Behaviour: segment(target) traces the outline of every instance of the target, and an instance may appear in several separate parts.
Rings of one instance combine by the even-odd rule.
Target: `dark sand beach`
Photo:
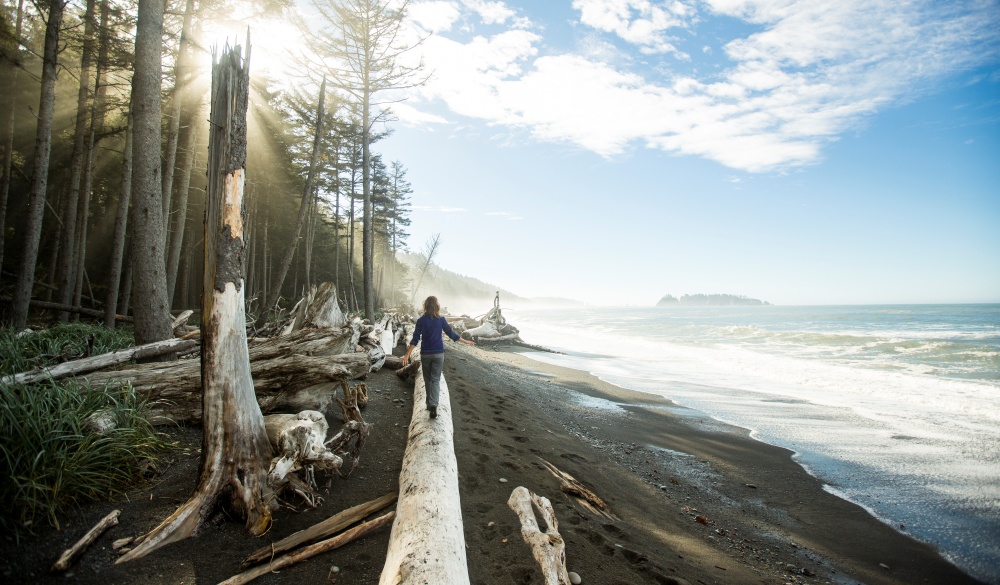
[[[771,583],[977,584],[930,548],[873,518],[865,510],[828,493],[791,458],[791,452],[755,441],[743,430],[723,424],[654,396],[625,391],[582,372],[546,365],[514,351],[449,346],[445,370],[451,401],[469,571],[474,585],[541,583],[541,574],[520,534],[519,520],[506,504],[513,488],[521,485],[552,501],[566,544],[567,566],[588,584]],[[114,502],[90,504],[64,518],[60,532],[46,526],[18,543],[8,536],[0,544],[0,573],[5,583],[71,583],[105,585],[124,583],[215,584],[237,573],[240,561],[252,551],[347,508],[396,490],[412,405],[410,388],[387,370],[368,376],[370,402],[363,415],[374,426],[358,468],[349,479],[332,478],[321,509],[279,512],[270,533],[255,539],[246,534],[241,523],[221,515],[197,537],[167,547],[135,562],[115,566],[111,541],[147,532],[191,495],[198,471],[199,428],[170,431],[182,446],[160,464],[161,475]],[[306,583],[377,584],[389,538],[387,530],[254,581],[262,584]],[[67,574],[49,575],[48,566],[106,513],[121,509],[120,524],[104,535]],[[608,503],[614,519],[595,516],[563,493],[542,460],[575,477]]]

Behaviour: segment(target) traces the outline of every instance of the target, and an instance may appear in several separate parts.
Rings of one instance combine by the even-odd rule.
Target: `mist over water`
[[[968,572],[991,583],[1000,583],[1000,305],[939,305],[931,306],[597,308],[508,311],[505,315],[520,329],[523,340],[562,351],[567,355],[531,354],[535,359],[588,371],[619,386],[663,396],[727,422],[750,429],[757,439],[794,450],[796,460],[828,485],[828,490],[863,506],[888,524],[932,545]]]

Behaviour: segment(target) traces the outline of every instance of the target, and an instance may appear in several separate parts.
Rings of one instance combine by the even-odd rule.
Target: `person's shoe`
[[[428,407],[429,413],[430,418],[436,418],[437,416],[437,408],[435,407]]]

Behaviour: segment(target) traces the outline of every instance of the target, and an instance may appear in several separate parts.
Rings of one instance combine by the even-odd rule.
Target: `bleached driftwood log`
[[[243,569],[276,557],[287,551],[292,550],[302,545],[332,536],[368,516],[381,510],[395,502],[399,496],[395,493],[390,493],[378,499],[348,508],[308,528],[297,532],[279,541],[259,549],[250,555],[241,564],[239,568]]]
[[[142,359],[172,353],[182,352],[198,346],[198,341],[175,339],[169,339],[115,351],[59,364],[53,366],[7,376],[0,380],[1,384],[26,384],[50,379],[61,379],[69,376],[85,374],[124,363],[133,359]]]
[[[508,505],[520,518],[522,536],[531,549],[534,557],[541,567],[545,585],[571,585],[566,567],[565,543],[558,531],[558,523],[553,509],[549,500],[531,492],[522,486],[514,489],[508,501]],[[544,533],[540,528],[535,515],[536,510],[545,524]]]
[[[559,480],[561,491],[574,497],[584,507],[597,516],[602,516],[609,519],[617,519],[606,502],[591,490],[578,481],[571,475],[559,469],[551,463],[546,460],[539,457],[539,459],[545,467],[553,476]]]
[[[332,395],[339,386],[330,384],[363,376],[371,369],[368,357],[361,353],[330,353],[343,351],[353,335],[352,329],[343,328],[338,330],[309,329],[300,331],[285,337],[270,339],[250,349],[250,366],[255,391],[263,412],[313,410],[328,411],[335,401]],[[126,370],[93,372],[85,376],[94,385],[130,383],[137,390],[149,396],[151,418],[157,424],[186,421],[198,422],[201,418],[201,371],[199,359],[134,366]]]
[[[296,551],[275,559],[268,563],[260,565],[240,574],[223,581],[218,585],[242,585],[268,573],[276,572],[280,569],[297,563],[327,551],[332,550],[378,530],[390,524],[395,516],[395,512],[391,512],[372,520],[361,524],[336,536],[305,547]]]
[[[399,482],[400,497],[397,506],[397,517],[392,529],[384,567],[379,581],[380,585],[415,585],[429,583],[444,585],[463,585],[469,582],[458,482],[449,393],[445,380],[442,375],[437,419],[429,418],[425,409],[425,389],[422,376],[417,376],[413,399],[414,407]]]
[[[80,554],[102,535],[107,529],[118,524],[118,517],[121,511],[116,509],[103,518],[70,548],[63,552],[59,559],[52,566],[49,571],[56,572],[66,571]]]

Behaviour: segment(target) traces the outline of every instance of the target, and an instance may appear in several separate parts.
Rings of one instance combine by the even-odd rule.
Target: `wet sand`
[[[792,460],[790,451],[751,440],[746,430],[728,426],[654,396],[623,390],[582,372],[544,364],[514,351],[449,345],[444,368],[453,410],[462,509],[471,582],[480,585],[541,583],[541,573],[521,536],[518,518],[506,505],[512,489],[520,485],[552,501],[566,545],[567,566],[589,584],[770,583],[976,584],[932,549],[873,518],[865,510],[824,491],[821,484]],[[331,478],[321,509],[278,512],[272,531],[257,540],[246,535],[241,523],[221,515],[198,536],[169,546],[135,562],[115,566],[111,541],[150,530],[190,495],[197,477],[200,428],[171,431],[182,446],[151,483],[113,502],[89,504],[64,519],[62,532],[46,527],[18,543],[9,537],[0,542],[0,574],[5,582],[112,585],[119,583],[214,584],[238,572],[238,563],[252,551],[349,507],[396,489],[412,404],[409,387],[386,370],[368,376],[370,402],[363,415],[374,426],[358,468],[349,479]],[[388,529],[260,579],[256,583],[377,584],[389,538]],[[101,538],[67,576],[48,576],[47,569],[63,550],[114,507],[122,510],[121,523]],[[614,519],[594,515],[562,491],[542,459],[574,477],[607,502]],[[331,413],[331,428],[339,428],[339,413]]]

